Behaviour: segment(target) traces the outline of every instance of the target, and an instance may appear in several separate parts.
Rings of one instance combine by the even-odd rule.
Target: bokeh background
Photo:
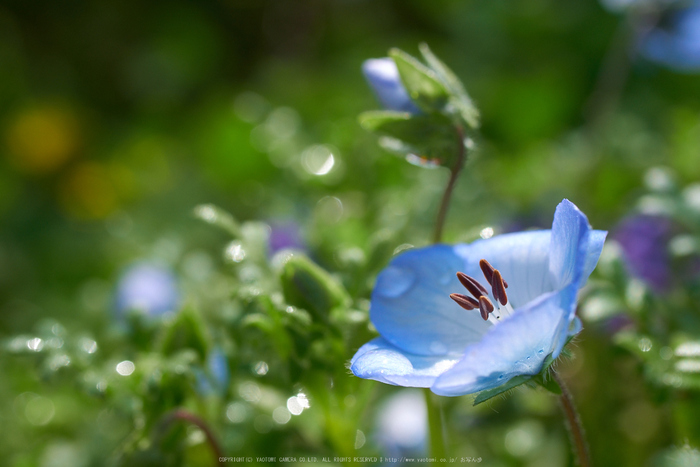
[[[558,366],[577,399],[596,465],[662,465],[689,452],[663,457],[674,447],[699,445],[697,397],[693,384],[650,380],[647,362],[628,348],[644,350],[647,341],[619,339],[621,328],[647,334],[648,343],[674,354],[672,331],[682,327],[687,341],[698,337],[697,262],[700,160],[700,56],[700,21],[693,20],[695,3],[662,2],[397,0],[33,1],[0,1],[0,337],[4,344],[0,360],[0,458],[5,466],[161,465],[212,465],[212,457],[201,431],[182,426],[161,443],[151,430],[166,411],[184,405],[209,422],[228,456],[332,456],[425,452],[422,394],[355,379],[344,370],[347,359],[371,335],[366,316],[372,281],[394,251],[427,244],[448,170],[418,168],[381,150],[357,122],[358,113],[379,107],[359,70],[362,62],[397,46],[413,54],[424,41],[460,76],[483,116],[477,147],[458,183],[446,228],[446,242],[458,242],[507,231],[550,226],[554,207],[564,197],[576,202],[596,228],[609,230],[620,245],[607,253],[607,269],[592,279],[584,330],[573,349],[574,357]],[[212,202],[248,226],[248,237],[269,241],[268,256],[281,247],[298,247],[341,282],[351,298],[353,330],[330,363],[327,405],[309,381],[290,376],[281,348],[285,335],[270,338],[263,327],[241,328],[241,321],[273,273],[246,267],[244,244],[230,243],[230,234],[196,218],[194,208]],[[486,466],[573,465],[555,397],[530,389],[474,408],[468,397],[444,401],[450,449],[456,456],[480,457]],[[155,319],[132,318],[121,301],[119,285],[137,268],[157,286],[166,284]],[[194,308],[206,348],[186,342],[170,354],[161,334],[184,318],[169,312]],[[148,379],[169,365],[175,367],[171,393]],[[669,266],[679,256],[683,267]]]

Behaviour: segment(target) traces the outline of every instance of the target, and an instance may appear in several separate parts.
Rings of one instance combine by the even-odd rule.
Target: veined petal
[[[379,337],[362,346],[351,360],[351,371],[360,378],[371,379],[394,385],[408,387],[430,387],[438,376],[444,372],[457,362],[458,357],[433,356],[421,356],[404,352],[391,344],[384,339]]]
[[[485,259],[501,272],[502,277],[508,282],[509,286],[507,293],[509,300],[515,308],[523,305],[543,294],[553,290],[548,270],[550,238],[551,230],[541,230],[500,235],[489,239],[481,240],[465,245],[460,245],[455,248],[457,252],[464,260],[464,273],[480,280],[489,289],[479,266],[479,260]]]
[[[468,344],[478,341],[492,324],[481,319],[478,312],[470,312],[462,309],[449,298],[450,293],[458,292],[463,289],[455,274],[465,268],[464,260],[456,254],[454,248],[446,245],[437,245],[408,251],[394,258],[389,265],[379,274],[371,297],[370,318],[381,335],[390,343],[406,352],[418,355],[434,355],[461,354]]]
[[[544,295],[498,325],[493,327],[479,342],[468,347],[462,359],[438,378],[431,388],[435,394],[447,396],[459,396],[497,387],[520,375],[534,375],[540,372],[545,359],[551,352],[553,359],[557,357],[561,349],[559,345],[561,334],[566,338],[569,324],[568,315],[571,308],[575,306],[576,287],[572,284],[562,290]]]

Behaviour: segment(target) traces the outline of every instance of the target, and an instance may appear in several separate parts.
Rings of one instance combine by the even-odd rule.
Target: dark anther
[[[471,277],[461,272],[457,272],[457,276],[462,285],[477,299],[483,295],[488,295],[487,291],[478,281]]]
[[[494,307],[491,301],[483,295],[479,297],[479,308],[481,316],[484,320],[488,320],[488,314],[494,311]]]
[[[495,269],[486,259],[480,259],[479,265],[488,283],[493,286],[493,274]],[[507,281],[503,280],[504,287],[507,288],[508,286]]]
[[[473,310],[479,307],[479,302],[473,298],[462,294],[453,293],[449,296],[453,300],[463,308],[466,310]]]
[[[492,279],[492,289],[494,300],[499,302],[503,305],[506,305],[508,301],[505,288],[505,285],[499,270],[494,270]]]

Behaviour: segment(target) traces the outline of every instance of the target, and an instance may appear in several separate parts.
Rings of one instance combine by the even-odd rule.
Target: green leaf
[[[474,401],[473,405],[477,405],[506,392],[516,387],[529,382],[532,380],[532,376],[528,375],[521,375],[513,378],[504,384],[496,388],[491,389],[479,392]]]
[[[195,217],[220,228],[231,234],[231,235],[238,238],[241,234],[240,226],[233,216],[224,210],[212,204],[203,204],[195,207],[194,212]]]
[[[421,53],[429,66],[437,75],[442,81],[448,89],[450,95],[449,104],[453,106],[467,125],[472,128],[477,128],[479,125],[479,113],[461,82],[450,68],[434,55],[426,43],[422,43],[419,47]]]
[[[180,350],[190,349],[194,350],[203,362],[206,358],[209,340],[202,317],[192,306],[186,306],[179,312],[171,323],[166,327],[161,345],[163,355],[173,355]]]
[[[385,136],[378,142],[387,150],[405,156],[409,154],[426,159],[432,163],[449,167],[453,165],[460,149],[458,144],[464,144],[459,140],[453,124],[446,116],[440,114],[424,115],[412,115],[407,113],[387,111],[372,111],[362,113],[359,118],[361,125],[366,129]]]
[[[442,110],[447,103],[449,98],[449,92],[445,85],[439,77],[436,72],[421,63],[415,58],[408,54],[398,49],[391,49],[388,54],[396,63],[402,81],[411,99],[424,111],[430,113]]]
[[[332,277],[329,273],[302,254],[292,254],[282,267],[280,279],[285,300],[291,305],[308,310],[314,318],[323,322],[327,322],[329,312],[334,308],[340,306],[346,306],[350,300],[348,294],[339,282]]]

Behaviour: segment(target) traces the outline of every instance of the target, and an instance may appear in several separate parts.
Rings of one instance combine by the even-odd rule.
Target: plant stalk
[[[429,457],[434,459],[433,465],[437,465],[441,464],[440,459],[446,458],[446,452],[443,434],[443,428],[441,408],[438,402],[427,387],[424,390],[428,418],[429,438]]]
[[[177,421],[184,421],[192,424],[200,428],[205,435],[207,442],[216,458],[215,459],[215,465],[224,465],[221,460],[224,456],[221,448],[214,434],[205,421],[198,416],[184,409],[176,409],[166,415],[159,424],[161,435],[163,435],[172,424]]]
[[[450,169],[451,173],[440,204],[433,237],[433,243],[440,243],[442,239],[443,228],[445,223],[452,194],[455,184],[464,164],[466,155],[464,141],[464,130],[458,125],[456,129],[458,140],[458,154],[454,166]]]
[[[550,374],[560,387],[562,391],[560,398],[560,403],[563,411],[566,416],[568,429],[573,452],[580,467],[589,467],[591,466],[587,443],[584,430],[579,416],[574,404],[572,396],[566,385],[557,372],[553,371]]]

